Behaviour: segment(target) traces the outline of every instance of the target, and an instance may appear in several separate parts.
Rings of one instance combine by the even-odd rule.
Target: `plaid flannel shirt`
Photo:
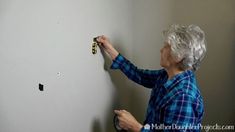
[[[141,130],[141,132],[167,131],[200,131],[200,127],[204,111],[203,105],[203,101],[199,91],[193,71],[187,70],[182,73],[175,75],[172,79],[168,80],[168,75],[164,69],[156,70],[149,70],[139,69],[133,64],[128,60],[120,54],[112,62],[111,69],[119,69],[130,79],[139,84],[143,86],[151,89],[151,94],[144,123],[144,126]]]

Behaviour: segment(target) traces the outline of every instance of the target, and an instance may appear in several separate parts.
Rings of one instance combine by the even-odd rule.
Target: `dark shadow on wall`
[[[103,132],[101,127],[101,123],[99,119],[94,119],[92,128],[92,132]]]
[[[108,55],[104,52],[106,51],[101,50],[101,52],[104,58],[104,69],[109,73],[110,77],[111,80],[115,88],[115,92],[113,98],[112,96],[111,104],[106,110],[107,115],[106,113],[104,128],[104,131],[101,132],[115,132],[115,129],[113,123],[114,112],[112,112],[116,109],[124,109],[128,111],[141,123],[144,121],[140,120],[139,121],[138,115],[143,115],[146,113],[141,113],[144,111],[139,111],[139,109],[135,109],[138,108],[141,108],[146,107],[137,101],[140,97],[142,95],[137,94],[133,94],[133,93],[137,93],[136,90],[136,88],[129,82],[127,77],[119,70],[114,70],[110,69],[112,62]],[[99,120],[94,120],[93,125],[93,132],[100,132],[101,130],[100,124]],[[120,47],[115,47],[121,54],[125,56],[125,51]],[[112,41],[115,42],[117,45],[119,41]],[[132,107],[136,108],[134,109],[130,107]]]
[[[230,85],[232,86],[231,89],[232,87],[231,93],[232,93],[231,97],[233,97],[230,99],[233,100],[232,98],[234,98],[235,96],[235,69],[231,69],[231,77],[233,84]],[[235,65],[235,37],[232,44],[233,49],[232,47],[232,53],[231,62],[232,60],[231,64],[232,66],[230,67],[234,67]],[[235,103],[232,101],[230,102],[232,102],[231,106],[232,104],[233,111],[232,118],[233,118],[231,123],[234,125],[235,125]],[[235,25],[234,23],[233,34],[235,34]]]

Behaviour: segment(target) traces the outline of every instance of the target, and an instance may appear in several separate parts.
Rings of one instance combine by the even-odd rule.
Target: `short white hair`
[[[165,39],[165,40],[171,47],[171,55],[178,61],[180,61],[180,63],[179,67],[184,70],[191,68],[192,69],[195,71],[199,68],[200,64],[204,57],[206,52],[206,47],[205,34],[202,29],[198,26],[194,25],[185,26],[175,25],[171,25],[169,29],[164,31],[163,32]]]

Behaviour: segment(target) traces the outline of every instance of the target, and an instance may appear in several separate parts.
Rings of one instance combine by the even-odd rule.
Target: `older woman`
[[[182,131],[186,129],[189,131],[200,131],[200,124],[202,120],[204,110],[203,105],[203,100],[196,81],[194,73],[198,68],[206,52],[205,39],[205,34],[198,26],[192,25],[186,26],[172,25],[169,29],[163,32],[165,38],[164,47],[160,50],[161,54],[161,58],[160,65],[164,68],[159,70],[147,70],[139,69],[117,51],[112,45],[108,38],[104,36],[97,37],[100,44],[100,46],[110,55],[113,61],[111,68],[114,69],[120,69],[127,77],[135,82],[148,88],[152,89],[147,111],[146,118],[143,124],[139,123],[130,113],[125,110],[116,110],[114,111],[118,116],[120,127],[126,130],[137,132],[161,131]]]

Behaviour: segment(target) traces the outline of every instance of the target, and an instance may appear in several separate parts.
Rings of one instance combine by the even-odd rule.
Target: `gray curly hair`
[[[193,69],[195,71],[199,68],[200,64],[204,57],[206,52],[206,48],[205,33],[201,30],[199,26],[194,25],[184,26],[177,25],[173,25],[167,30],[163,31],[164,37],[165,37],[165,41],[171,46],[171,54],[176,60],[180,61],[179,66],[182,70],[191,69]]]

